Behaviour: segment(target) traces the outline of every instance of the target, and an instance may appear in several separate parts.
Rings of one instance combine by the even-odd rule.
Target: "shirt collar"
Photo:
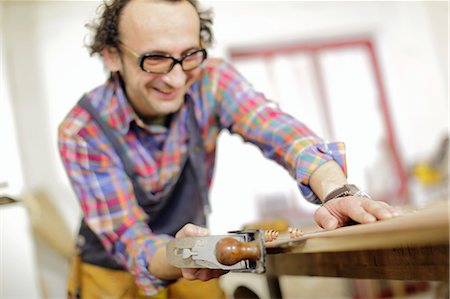
[[[114,129],[122,135],[124,135],[130,130],[130,124],[138,119],[138,117],[129,103],[124,92],[122,81],[118,73],[112,73],[106,84],[103,96],[104,102],[101,113],[105,120],[106,120],[110,127]]]

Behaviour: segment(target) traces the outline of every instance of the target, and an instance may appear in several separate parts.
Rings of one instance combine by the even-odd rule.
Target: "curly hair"
[[[118,26],[121,13],[123,9],[131,0],[110,0],[112,1],[103,0],[103,4],[98,7],[97,13],[101,14],[98,18],[85,26],[89,29],[93,31],[93,39],[85,45],[87,46],[91,55],[96,53],[100,54],[102,50],[108,47],[118,48],[119,38]],[[194,6],[200,19],[200,38],[206,47],[211,46],[213,39],[212,25],[213,23],[212,14],[211,10],[200,10],[198,0],[163,0],[166,1],[171,1],[175,2],[182,1],[187,1]]]

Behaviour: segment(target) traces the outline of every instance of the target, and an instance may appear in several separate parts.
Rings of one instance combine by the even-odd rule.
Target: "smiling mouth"
[[[155,89],[161,92],[166,93],[170,93],[174,91],[172,90],[168,90],[157,88],[155,86]]]
[[[155,90],[161,93],[165,94],[169,94],[175,92],[173,91],[166,91],[156,88],[154,88]]]
[[[177,92],[173,90],[167,91],[156,88],[153,88],[159,95],[166,99],[172,99],[176,97],[177,93]]]

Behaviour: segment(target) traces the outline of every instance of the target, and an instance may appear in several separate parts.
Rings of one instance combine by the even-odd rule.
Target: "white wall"
[[[38,298],[41,294],[39,283],[37,260],[30,223],[25,207],[20,203],[0,205],[0,298]],[[12,104],[10,100],[9,87],[6,70],[4,66],[6,59],[5,54],[4,29],[3,18],[0,17],[0,185],[0,196],[6,195],[17,200],[23,188],[23,183],[22,165],[18,151],[17,134]],[[3,7],[0,2],[0,16],[2,15]]]
[[[431,153],[444,132],[448,132],[447,70],[448,64],[446,53],[448,39],[446,25],[448,6],[446,2],[430,2],[425,5],[421,2],[309,2],[280,1],[272,2],[202,1],[215,9],[215,33],[217,41],[211,55],[225,55],[227,47],[281,41],[302,40],[371,33],[376,41],[387,88],[390,109],[403,161],[408,164]],[[83,25],[94,16],[98,1],[38,1],[33,2],[0,2],[4,51],[1,67],[3,72],[1,96],[9,98],[11,107],[0,108],[0,113],[9,117],[8,123],[15,128],[16,136],[3,137],[12,144],[17,137],[20,160],[9,167],[19,174],[23,168],[23,181],[19,175],[6,178],[24,190],[45,189],[49,191],[57,206],[74,231],[78,222],[79,210],[57,154],[56,139],[57,125],[82,93],[103,82],[106,77],[101,63],[96,58],[90,58],[82,43],[87,31]],[[256,219],[254,199],[262,193],[273,192],[296,198],[305,205],[292,182],[284,172],[272,163],[257,158],[257,167],[243,162],[260,155],[257,150],[241,144],[240,138],[223,135],[219,141],[218,162],[214,186],[211,193],[213,209],[210,226],[215,234],[238,228],[244,223]]]
[[[6,77],[2,82],[8,82],[8,89],[2,89],[2,107],[0,111],[2,121],[8,119],[14,122],[18,147],[14,148],[14,137],[2,141],[2,162],[7,156],[8,165],[0,172],[12,186],[20,186],[17,193],[44,190],[48,193],[74,233],[79,221],[79,207],[61,165],[57,152],[57,125],[82,93],[82,92],[104,80],[103,68],[100,62],[90,58],[83,46],[85,31],[84,25],[95,13],[96,2],[69,2],[37,1],[35,2],[0,2],[2,9],[1,15],[4,53],[1,68]],[[65,292],[67,261],[41,243],[36,243],[37,253],[30,248],[30,237],[17,229],[16,241],[21,243],[29,255],[35,256],[40,267],[33,267],[25,257],[13,267],[1,272],[9,273],[9,277],[23,276],[24,271],[42,278],[42,291],[51,296],[62,298]],[[14,285],[24,291],[28,290],[28,298],[38,298],[30,294],[36,289],[24,279]],[[14,256],[15,248],[2,246],[5,256]],[[4,101],[11,106],[13,113],[8,113],[7,106],[3,106]],[[12,160],[17,153],[21,158],[18,162]],[[22,292],[10,293],[9,296],[25,294]],[[16,173],[23,169],[22,178]],[[6,143],[12,147],[3,148]],[[8,129],[9,135],[14,131]]]
[[[64,173],[57,152],[57,126],[64,116],[85,90],[102,82],[104,77],[103,68],[99,61],[90,58],[82,43],[86,32],[84,25],[95,13],[96,3],[90,2],[40,1],[38,2],[4,2],[4,13],[6,53],[7,59],[5,65],[10,83],[11,97],[15,113],[21,159],[25,169],[24,174],[26,189],[45,189],[50,192],[57,206],[65,216],[71,226],[75,226],[78,221],[77,204]]]
[[[0,139],[2,145],[0,151],[0,183],[4,183],[4,186],[0,187],[0,193],[8,194],[11,196],[15,196],[19,195],[23,187],[23,183],[22,162],[21,164],[18,148],[17,132],[15,119],[16,119],[12,105],[9,88],[7,72],[5,67],[6,61],[5,46],[3,30],[4,26],[3,22],[3,18],[0,18],[0,109],[1,113],[0,122]],[[2,13],[2,5],[0,5],[0,16]]]

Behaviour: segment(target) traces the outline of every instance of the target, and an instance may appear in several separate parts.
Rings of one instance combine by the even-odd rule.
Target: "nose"
[[[174,88],[179,88],[183,87],[186,83],[187,76],[185,72],[183,70],[180,64],[176,64],[169,73],[165,74],[163,78],[164,82]]]

